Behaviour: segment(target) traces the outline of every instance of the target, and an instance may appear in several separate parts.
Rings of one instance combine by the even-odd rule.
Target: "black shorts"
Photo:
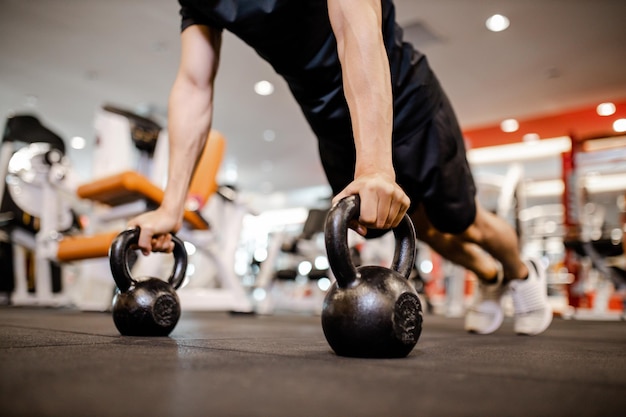
[[[414,211],[419,203],[423,203],[427,216],[435,228],[441,232],[457,234],[463,232],[474,222],[476,214],[476,188],[466,156],[464,140],[453,110],[445,95],[433,118],[418,131],[400,138],[394,138],[393,149],[394,166],[396,171],[396,180],[411,199],[410,212]],[[322,163],[334,194],[338,193],[353,180],[354,170],[354,143],[341,140],[334,140],[320,140],[319,146]]]

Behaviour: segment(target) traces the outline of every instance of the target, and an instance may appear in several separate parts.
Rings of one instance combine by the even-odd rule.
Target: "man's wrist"
[[[388,163],[382,163],[378,164],[372,163],[367,163],[369,164],[357,165],[355,168],[355,178],[361,176],[378,174],[387,176],[395,180],[395,172],[392,164]]]

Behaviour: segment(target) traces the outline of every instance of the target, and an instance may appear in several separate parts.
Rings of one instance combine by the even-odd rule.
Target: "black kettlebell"
[[[360,200],[358,196],[349,196],[338,202],[329,212],[325,227],[325,241],[329,263],[336,279],[325,297],[322,313],[322,328],[327,341],[336,354],[341,356],[360,357],[393,358],[407,356],[416,344],[420,336],[422,327],[422,307],[415,290],[407,281],[415,260],[416,242],[414,226],[407,215],[393,231],[396,242],[395,253],[391,269],[379,266],[363,266],[356,268],[351,259],[347,239],[348,223],[354,219],[358,219],[360,208]]]
[[[184,279],[187,265],[187,255],[183,242],[173,234],[172,238],[174,245],[174,266],[173,271],[167,282],[157,278],[147,277],[136,279],[132,278],[128,262],[129,251],[138,243],[140,228],[124,230],[112,242],[109,253],[111,272],[119,290],[113,300],[113,319],[117,328],[122,335],[133,336],[167,336],[175,327],[180,317],[181,311],[179,298],[175,290],[179,288]]]

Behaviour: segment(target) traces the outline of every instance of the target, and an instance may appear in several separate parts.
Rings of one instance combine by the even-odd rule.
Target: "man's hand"
[[[160,208],[159,209],[142,214],[132,219],[128,223],[128,227],[140,227],[140,235],[138,245],[144,255],[148,255],[151,252],[164,252],[171,253],[174,248],[174,243],[172,242],[170,233],[175,233],[182,227],[182,221],[177,216],[169,214],[164,210]]]
[[[397,226],[400,222],[410,206],[410,202],[409,198],[391,176],[380,173],[373,173],[359,176],[343,190],[333,199],[333,205],[346,196],[359,194],[361,201],[360,216],[358,222],[350,225],[360,235],[365,236],[367,232],[367,228],[380,229],[388,229]]]

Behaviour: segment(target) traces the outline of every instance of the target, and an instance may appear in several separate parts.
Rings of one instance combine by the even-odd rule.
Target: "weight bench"
[[[92,200],[113,207],[129,207],[126,205],[138,202],[146,202],[142,205],[134,205],[135,209],[130,209],[131,213],[123,213],[126,214],[133,214],[132,211],[145,211],[151,206],[155,207],[160,205],[163,200],[164,192],[162,189],[155,185],[142,175],[133,171],[127,171],[122,173],[103,178],[87,184],[81,185],[77,190],[77,194],[80,198]],[[209,226],[208,222],[202,217],[198,211],[185,210],[184,215],[184,219],[192,228],[200,230],[207,230]]]
[[[79,197],[111,206],[118,218],[131,216],[161,204],[163,200],[164,191],[137,172],[127,171],[90,182],[79,186],[76,193]],[[70,262],[89,259],[107,257],[111,243],[120,230],[92,235],[61,236],[58,240],[37,238],[26,233],[14,232],[13,240],[20,243],[23,247],[35,251],[37,259],[51,259],[58,262]],[[225,138],[215,131],[210,134],[205,147],[197,165],[190,188],[190,196],[196,206],[201,207],[217,189],[216,176],[225,150]],[[209,230],[209,224],[197,210],[185,210],[184,220],[193,230]],[[26,280],[16,280],[14,299],[21,303],[29,303],[29,298]],[[52,299],[48,274],[44,274],[37,278],[37,291],[47,296],[38,298],[45,300]],[[22,265],[26,255],[17,250],[15,265]],[[107,220],[115,217],[109,214]]]
[[[154,184],[144,176],[134,171],[127,171],[102,178],[78,187],[77,194],[80,198],[96,201],[114,208],[121,207],[122,217],[127,217],[146,210],[160,205],[163,200],[164,193],[162,189]],[[197,164],[189,187],[187,208],[184,213],[184,219],[192,229],[201,230],[209,230],[209,225],[199,212],[209,199],[218,189],[216,179],[222,160],[225,148],[225,138],[219,133],[212,130]]]
[[[225,138],[218,132],[212,131],[197,163],[189,188],[187,203],[183,218],[188,230],[182,229],[178,236],[191,241],[196,237],[203,242],[198,245],[201,253],[210,257],[216,265],[221,288],[217,289],[195,288],[185,288],[177,291],[185,308],[200,310],[225,310],[241,312],[252,312],[252,305],[243,288],[239,278],[234,273],[234,251],[239,234],[239,229],[231,236],[219,239],[221,242],[209,242],[204,238],[198,236],[198,232],[207,232],[212,228],[200,212],[213,194],[219,194],[216,179],[225,149]],[[101,220],[130,217],[159,206],[163,202],[164,191],[142,175],[133,171],[128,171],[98,179],[78,187],[77,194],[80,198],[91,200],[109,206],[109,213],[99,216]],[[68,237],[59,242],[57,258],[68,261],[108,255],[108,249],[117,233],[107,233],[89,237]],[[237,216],[241,216],[241,210],[237,209]]]

